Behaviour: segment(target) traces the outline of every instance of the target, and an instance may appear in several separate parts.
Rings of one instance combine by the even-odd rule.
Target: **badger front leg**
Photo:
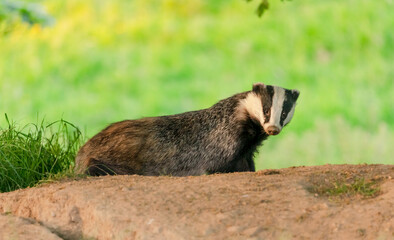
[[[255,163],[254,165],[253,157],[245,157],[241,159],[240,159],[236,162],[233,170],[235,170],[232,172],[248,172],[246,171],[254,172],[255,170]]]

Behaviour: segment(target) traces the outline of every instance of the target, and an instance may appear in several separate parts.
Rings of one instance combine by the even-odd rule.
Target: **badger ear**
[[[298,90],[294,89],[290,92],[292,92],[293,99],[296,100],[298,99],[300,92]]]
[[[266,86],[265,84],[261,83],[254,83],[253,86],[253,92],[260,93]]]

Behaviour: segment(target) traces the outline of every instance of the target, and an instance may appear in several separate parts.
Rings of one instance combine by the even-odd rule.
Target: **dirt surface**
[[[53,233],[64,239],[258,239],[394,239],[394,165],[326,165],[314,167],[302,167],[274,170],[266,170],[253,173],[241,173],[210,175],[195,177],[166,177],[120,176],[92,177],[78,180],[47,184],[34,188],[0,194],[0,213],[8,215],[0,215],[0,239],[27,239],[17,230],[10,230],[10,226],[4,225],[4,218],[11,218],[16,221],[22,221],[21,229],[27,229],[29,225],[42,228],[49,234]],[[374,182],[376,191],[371,197],[365,197],[360,195],[337,197],[330,197],[308,191],[313,185],[333,181],[333,176],[368,179]],[[30,219],[22,220],[12,216],[17,216]],[[7,234],[11,231],[13,237]]]
[[[31,240],[61,240],[61,238],[47,229],[46,227],[42,226],[35,221],[30,219],[25,219],[20,217],[16,217],[11,215],[0,215],[0,240],[7,239],[13,239],[18,240],[16,239]]]

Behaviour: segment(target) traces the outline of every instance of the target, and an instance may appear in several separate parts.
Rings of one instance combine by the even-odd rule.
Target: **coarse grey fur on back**
[[[112,124],[89,140],[79,151],[76,158],[76,171],[95,175],[118,174],[162,175],[182,176],[243,171],[255,171],[253,157],[258,146],[270,135],[275,135],[279,133],[283,126],[287,124],[293,116],[295,104],[299,94],[298,90],[290,90],[258,83],[253,85],[253,90],[241,93],[220,101],[211,107],[206,109],[167,116],[155,117],[123,121]],[[279,107],[283,109],[273,109]]]

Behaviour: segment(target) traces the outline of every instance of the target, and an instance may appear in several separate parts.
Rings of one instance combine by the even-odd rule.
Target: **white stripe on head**
[[[253,118],[257,120],[263,125],[264,121],[264,118],[262,110],[262,105],[261,98],[254,93],[255,92],[250,92],[245,99],[242,99],[238,108],[239,110],[238,115],[239,119],[243,119],[248,115],[244,114],[247,113]]]
[[[283,127],[284,126],[289,123],[292,118],[294,114],[295,109],[295,105],[294,103],[291,109],[283,123]]]
[[[283,104],[285,100],[285,91],[282,87],[273,86],[274,88],[274,93],[272,101],[271,112],[270,118],[269,122],[263,125],[264,129],[266,129],[270,126],[276,126],[280,131],[282,127],[280,123],[280,120],[283,107]]]

